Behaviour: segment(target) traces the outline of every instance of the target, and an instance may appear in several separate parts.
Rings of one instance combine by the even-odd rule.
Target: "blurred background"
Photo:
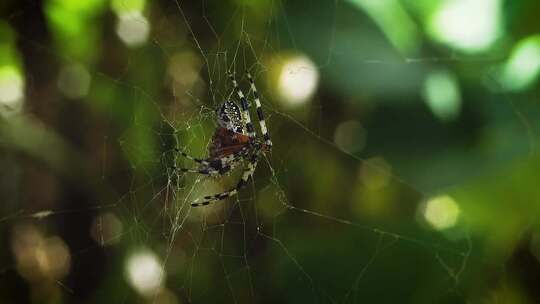
[[[309,1],[261,0],[191,1],[169,0],[3,0],[0,7],[0,303],[540,303],[540,187],[539,124],[540,2],[533,0],[339,0]],[[214,179],[176,172],[170,168],[195,166],[175,153],[175,147],[204,158],[216,126],[215,108],[233,96],[226,72],[234,70],[241,85],[252,100],[245,72],[251,71],[260,93],[274,147],[260,162],[252,182],[236,197],[201,208],[191,208],[189,203],[201,196],[218,193],[236,185],[240,172]]]

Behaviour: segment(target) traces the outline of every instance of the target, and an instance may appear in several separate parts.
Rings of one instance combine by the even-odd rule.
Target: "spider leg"
[[[255,156],[250,162],[248,162],[247,166],[244,170],[241,178],[236,187],[227,191],[213,195],[203,197],[199,202],[199,198],[190,205],[193,207],[206,206],[213,202],[225,199],[232,196],[237,195],[239,190],[246,186],[250,178],[252,177],[257,165],[258,160]]]
[[[252,123],[251,118],[249,111],[249,107],[248,102],[244,94],[240,88],[234,76],[230,71],[229,73],[229,77],[233,83],[234,89],[240,99],[241,107],[241,111],[243,119],[245,122],[245,126],[248,132],[248,137],[253,138],[256,136],[254,128]]]
[[[212,176],[216,176],[221,174],[220,171],[217,170],[211,167],[205,167],[196,169],[180,168],[177,167],[173,165],[172,167],[171,165],[171,169],[181,172],[192,173],[196,173],[204,175]]]
[[[193,157],[189,155],[177,148],[175,148],[175,151],[180,154],[184,157],[193,161],[199,163],[203,165],[207,165],[209,164],[208,161],[201,159]]]
[[[264,140],[266,144],[267,145],[271,147],[272,143],[268,130],[266,126],[264,114],[262,108],[258,91],[256,87],[253,79],[251,75],[248,71],[246,71],[247,75],[249,81],[251,86],[251,90],[253,91],[256,107],[257,114],[259,122],[262,135]]]
[[[171,166],[172,169],[181,172],[196,173],[211,176],[215,176],[222,175],[230,171],[235,168],[241,159],[247,154],[248,150],[244,148],[239,151],[229,155],[219,158],[212,160],[208,160],[192,159],[192,157],[186,157],[188,158],[200,163],[201,163],[201,167],[197,169],[179,168],[175,166]],[[180,152],[183,156],[186,153]]]

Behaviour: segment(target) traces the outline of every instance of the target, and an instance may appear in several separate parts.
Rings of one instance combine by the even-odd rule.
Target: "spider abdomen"
[[[211,144],[209,148],[209,156],[212,158],[216,158],[226,156],[234,153],[239,151],[243,148],[250,142],[250,138],[246,135],[239,133],[237,133],[225,128],[218,128],[214,134]]]

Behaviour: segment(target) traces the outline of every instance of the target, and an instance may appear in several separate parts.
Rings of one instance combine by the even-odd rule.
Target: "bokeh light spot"
[[[106,246],[114,244],[118,242],[121,238],[123,230],[123,226],[122,223],[115,214],[111,213],[105,213],[94,218],[94,220],[92,221],[90,233],[92,237],[96,242],[102,246]]]
[[[30,281],[40,281],[45,279],[54,280],[59,280],[69,273],[71,262],[71,257],[69,249],[62,239],[56,236],[46,237],[38,230],[34,226],[28,225],[17,225],[13,231],[12,250],[15,257],[17,270],[21,276]]]
[[[185,52],[180,52],[173,55],[170,60],[167,69],[168,73],[171,78],[171,86],[174,92],[193,92],[194,96],[202,86],[203,88],[203,82],[200,77],[200,72],[202,64],[202,60],[195,54],[189,51],[183,51]],[[189,104],[190,98],[185,98],[183,96],[177,96],[179,101],[185,104]]]
[[[361,151],[364,148],[366,140],[366,133],[364,129],[360,123],[355,120],[351,120],[340,123],[336,128],[334,135],[334,141],[337,146],[342,150],[349,153],[353,153]]]
[[[362,163],[359,169],[359,174],[362,184],[368,188],[372,190],[379,190],[383,188],[389,184],[391,178],[392,172],[391,174],[392,169],[391,165],[382,157],[373,157],[362,162]]]
[[[448,0],[441,1],[441,5],[431,18],[429,26],[430,32],[434,39],[466,52],[477,52],[485,50],[491,46],[501,34],[501,0]]]
[[[145,44],[148,38],[150,31],[150,25],[148,21],[145,16],[143,16],[141,12],[135,11],[134,12],[122,13],[119,17],[116,29],[116,33],[125,44],[130,47],[137,47]]]
[[[319,75],[317,68],[313,62],[307,56],[297,56],[286,60],[281,70],[278,81],[278,91],[281,99],[286,106],[293,107],[297,107],[307,102],[314,93],[318,85]]]
[[[461,98],[460,89],[457,81],[453,75],[446,71],[437,71],[429,74],[424,83],[423,92],[424,100],[435,116],[442,121],[449,121],[454,119],[459,115],[461,107]]]
[[[519,91],[527,88],[534,82],[540,73],[540,34],[521,40],[513,49],[509,59],[503,68],[502,81],[505,88],[509,90]]]
[[[85,97],[88,93],[90,87],[91,81],[91,76],[84,66],[79,64],[72,64],[74,65],[69,65],[62,68],[59,75],[57,84],[60,91],[67,97],[73,99]]]
[[[143,296],[151,296],[160,290],[165,280],[165,272],[160,260],[154,253],[147,249],[143,249],[134,253],[130,256],[128,258],[126,266],[126,273],[128,281],[133,288],[140,294]]]
[[[19,70],[15,66],[8,65],[0,67],[0,112],[5,113],[6,111],[11,112],[18,112],[22,107],[22,103],[24,96],[24,80]]]
[[[442,196],[433,197],[427,201],[424,207],[424,216],[427,222],[434,228],[438,230],[442,230],[450,228],[454,226],[457,222],[460,213],[460,209],[457,203],[454,199],[447,195],[440,195]]]

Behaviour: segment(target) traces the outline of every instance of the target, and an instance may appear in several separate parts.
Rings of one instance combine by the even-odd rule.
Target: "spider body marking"
[[[240,109],[238,105],[234,101],[228,100],[223,103],[217,110],[217,115],[218,125],[221,127],[236,133],[244,134],[244,127],[243,123]]]
[[[235,195],[244,187],[252,177],[262,154],[272,149],[272,142],[266,124],[258,92],[251,76],[247,71],[247,77],[250,83],[250,88],[253,93],[259,125],[262,135],[262,140],[258,138],[252,123],[249,108],[249,103],[233,75],[229,72],[229,76],[240,103],[240,107],[233,100],[227,100],[216,110],[218,126],[212,138],[207,159],[200,159],[192,157],[178,149],[175,150],[188,159],[200,163],[197,169],[172,168],[181,172],[197,173],[214,177],[221,176],[229,172],[238,165],[245,164],[241,178],[235,187],[227,191],[198,199],[191,203],[192,207],[204,206],[216,201],[222,200]]]
[[[222,157],[236,152],[244,147],[249,143],[251,139],[246,135],[242,133],[238,133],[228,129],[220,127],[221,128],[217,128],[212,139],[212,142],[209,148],[209,153],[210,157]]]

